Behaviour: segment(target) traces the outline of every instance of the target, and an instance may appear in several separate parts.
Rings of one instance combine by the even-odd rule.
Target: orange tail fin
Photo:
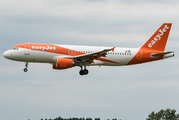
[[[168,54],[170,53],[164,52],[167,41],[169,34],[172,24],[173,23],[163,23],[161,27],[154,33],[144,45],[140,48],[138,52],[132,59],[128,64],[128,65],[141,63],[153,61],[163,59],[163,55]],[[172,57],[175,54],[171,54]]]
[[[152,35],[149,39],[141,48],[153,50],[164,51],[165,49],[165,48],[169,34],[172,24],[173,23],[163,23],[161,27]]]

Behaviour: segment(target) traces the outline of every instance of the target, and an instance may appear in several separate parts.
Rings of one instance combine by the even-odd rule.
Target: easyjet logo
[[[32,49],[36,49],[45,50],[56,50],[56,47],[54,45],[53,47],[47,46],[31,46]]]
[[[151,41],[148,45],[149,48],[150,46],[150,48],[159,40],[161,40],[161,38],[163,35],[169,28],[166,24],[163,29],[160,29],[158,33],[154,39],[152,40]]]

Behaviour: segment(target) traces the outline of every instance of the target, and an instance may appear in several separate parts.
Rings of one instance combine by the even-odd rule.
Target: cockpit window
[[[19,48],[10,48],[13,50],[19,50]]]

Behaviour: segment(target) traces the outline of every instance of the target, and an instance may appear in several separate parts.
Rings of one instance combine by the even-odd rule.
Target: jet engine
[[[73,59],[61,58],[57,58],[57,62],[53,64],[53,69],[60,69],[58,70],[70,68],[74,66],[74,62]]]

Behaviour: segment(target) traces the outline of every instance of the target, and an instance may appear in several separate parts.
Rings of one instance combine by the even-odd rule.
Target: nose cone
[[[3,54],[4,57],[7,58],[7,52],[6,50]]]
[[[11,59],[9,58],[13,55],[12,54],[11,55],[9,51],[5,51],[3,54],[4,57],[8,59]]]

